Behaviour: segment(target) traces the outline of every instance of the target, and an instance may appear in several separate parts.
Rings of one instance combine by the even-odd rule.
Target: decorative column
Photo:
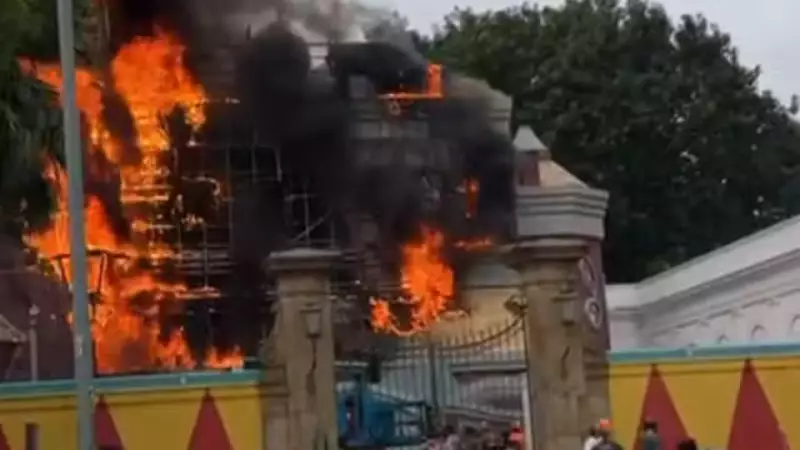
[[[268,269],[277,276],[277,298],[275,325],[262,353],[266,368],[266,373],[272,384],[284,384],[283,396],[273,395],[274,404],[270,404],[270,399],[265,399],[265,429],[267,449],[306,450],[337,449],[337,421],[335,392],[334,351],[330,278],[331,270],[340,257],[339,252],[304,248],[300,248],[272,254],[268,259]],[[281,392],[273,388],[272,393]]]
[[[519,272],[526,333],[526,348],[528,364],[528,382],[531,395],[531,410],[536,417],[535,422],[541,429],[533,429],[535,448],[545,450],[565,450],[580,447],[580,434],[582,430],[579,417],[580,397],[585,393],[585,375],[582,361],[583,353],[580,329],[575,270],[576,264],[586,251],[586,243],[576,239],[544,239],[514,244],[507,251],[508,264]]]
[[[594,404],[607,404],[607,399],[590,401],[588,361],[586,355],[602,346],[601,357],[606,358],[607,337],[605,320],[600,328],[589,326],[588,321],[595,322],[596,311],[588,312],[588,304],[582,297],[580,263],[586,259],[591,248],[601,241],[604,235],[603,221],[608,196],[606,192],[590,188],[550,159],[549,152],[529,128],[521,128],[514,141],[518,153],[516,187],[516,203],[517,209],[514,240],[504,250],[507,263],[519,272],[522,309],[525,320],[530,409],[534,415],[533,441],[537,450],[569,450],[581,447],[581,437],[590,423],[607,415],[608,411],[594,411]],[[597,303],[602,315],[606,306]],[[607,389],[598,395],[607,397]]]

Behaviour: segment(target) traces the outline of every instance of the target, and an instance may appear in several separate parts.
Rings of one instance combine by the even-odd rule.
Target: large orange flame
[[[401,278],[403,297],[402,302],[410,305],[411,315],[409,325],[405,328],[400,325],[391,308],[389,301],[377,298],[372,300],[372,326],[378,330],[400,335],[410,335],[430,328],[446,310],[453,297],[454,289],[454,272],[444,258],[445,240],[444,233],[430,226],[422,226],[418,239],[404,245],[402,249],[403,259]]]
[[[444,257],[447,238],[442,231],[424,224],[417,239],[402,246],[403,261],[401,270],[402,296],[398,302],[409,308],[411,313],[409,324],[403,327],[387,299],[375,298],[371,299],[371,324],[374,330],[405,336],[427,330],[436,323],[451,306],[454,294],[454,272]],[[466,200],[465,217],[472,220],[477,214],[480,183],[473,179],[465,179],[460,187]],[[490,237],[477,237],[469,239],[451,242],[453,248],[469,252],[490,249],[495,243]]]
[[[128,371],[194,367],[198,363],[190,352],[182,328],[163,336],[158,318],[163,303],[178,301],[187,290],[183,284],[160,281],[151,268],[165,259],[177,257],[168,243],[162,241],[164,225],[158,223],[157,207],[165,205],[169,198],[168,169],[163,157],[170,149],[169,137],[160,122],[177,108],[184,111],[187,124],[195,131],[205,123],[204,105],[206,101],[205,92],[185,69],[183,63],[184,48],[175,37],[157,29],[153,37],[138,37],[120,49],[111,64],[111,80],[107,80],[126,105],[134,122],[136,144],[142,156],[138,164],[123,164],[122,149],[103,119],[103,77],[83,68],[77,72],[77,103],[88,124],[89,138],[88,152],[102,152],[107,160],[114,164],[121,180],[121,202],[132,231],[130,238],[124,238],[115,232],[101,199],[88,195],[85,207],[86,238],[89,251],[88,286],[93,291],[92,330],[96,345],[96,362],[99,373],[116,373]],[[65,281],[70,283],[66,174],[55,164],[49,164],[47,174],[59,195],[58,211],[50,228],[28,236],[28,241],[44,257],[58,263]],[[241,366],[243,357],[238,349],[226,354],[212,348],[203,359],[204,366],[217,368]],[[28,62],[22,64],[42,79],[60,91],[62,81],[59,67]]]

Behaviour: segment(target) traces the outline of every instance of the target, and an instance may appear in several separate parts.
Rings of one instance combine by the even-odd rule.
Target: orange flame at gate
[[[387,299],[375,298],[371,299],[371,326],[376,330],[403,336],[411,335],[428,329],[438,321],[451,305],[454,295],[454,270],[444,258],[447,241],[445,234],[440,230],[430,226],[421,226],[419,238],[402,246],[401,288],[403,296],[398,302],[408,306],[411,314],[408,327],[401,327],[390,303]],[[466,178],[460,187],[466,201],[465,208],[465,215],[468,220],[477,216],[478,207],[479,181]],[[491,237],[479,237],[451,242],[453,248],[469,252],[487,250],[495,244]]]
[[[401,335],[409,335],[430,328],[446,310],[454,295],[454,272],[444,259],[445,235],[433,227],[423,226],[418,240],[404,245],[402,249],[403,263],[401,274],[402,290],[404,294],[403,302],[409,304],[411,309],[410,325],[407,330],[399,326],[391,308],[389,301],[384,299],[372,299],[371,324],[375,329]]]
[[[163,207],[170,198],[169,169],[164,159],[170,150],[169,137],[160,122],[176,109],[183,109],[187,124],[195,131],[205,123],[204,105],[206,94],[183,67],[184,48],[176,38],[157,29],[153,37],[138,37],[121,48],[111,63],[111,83],[127,107],[133,120],[137,146],[141,155],[140,163],[123,165],[122,148],[103,120],[103,79],[90,71],[82,69],[77,72],[77,102],[88,124],[89,142],[87,152],[101,152],[107,161],[116,165],[114,169],[89,169],[110,171],[102,176],[119,176],[121,183],[121,203],[132,232],[130,238],[121,237],[114,228],[104,205],[99,198],[88,194],[85,205],[86,239],[89,252],[88,285],[95,298],[91,313],[93,338],[96,344],[96,361],[100,374],[161,368],[191,368],[197,364],[189,349],[182,329],[175,330],[166,336],[162,335],[159,319],[162,306],[176,301],[188,290],[183,284],[160,281],[150,269],[168,257],[176,257],[168,242],[164,242],[165,227],[157,222],[161,219],[158,207]],[[58,211],[49,229],[28,235],[27,240],[43,256],[60,264],[63,278],[70,283],[66,174],[55,164],[48,164],[47,175],[58,194]],[[213,348],[203,359],[205,367],[232,367],[242,365],[242,355],[238,349],[226,354]],[[23,66],[57,89],[61,87],[61,75],[58,66],[22,62]]]

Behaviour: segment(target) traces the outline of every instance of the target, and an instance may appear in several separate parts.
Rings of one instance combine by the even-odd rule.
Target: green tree
[[[17,235],[26,227],[39,227],[47,224],[55,201],[50,187],[43,175],[45,158],[49,156],[55,161],[60,161],[60,112],[56,95],[48,86],[23,71],[17,59],[30,46],[40,46],[46,21],[39,4],[31,0],[7,0],[0,7],[0,85],[0,225],[2,232]]]
[[[426,45],[429,56],[490,83],[513,96],[515,124],[529,124],[552,149],[555,159],[588,183],[611,191],[604,256],[609,277],[614,282],[634,281],[708,251],[799,212],[800,134],[785,108],[768,93],[757,90],[759,70],[742,67],[729,37],[701,16],[684,16],[674,24],[662,8],[637,0],[621,5],[616,0],[568,0],[563,7],[539,9],[528,5],[479,15],[469,10],[456,10]]]
[[[48,0],[6,0],[0,3],[0,231],[17,236],[26,228],[35,229],[48,224],[55,199],[51,187],[43,175],[46,161],[62,162],[61,141],[61,112],[57,96],[51,88],[23,70],[19,62],[21,57],[43,60],[55,60],[58,55],[58,39],[56,17],[56,2]],[[77,30],[81,30],[88,10],[85,1],[76,1]]]

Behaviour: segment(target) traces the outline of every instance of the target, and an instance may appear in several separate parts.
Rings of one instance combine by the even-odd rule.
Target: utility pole
[[[57,0],[59,43],[62,77],[62,93],[64,137],[68,182],[68,208],[69,212],[70,260],[72,276],[74,353],[77,408],[78,440],[77,450],[94,450],[94,407],[92,395],[93,363],[93,345],[90,324],[87,279],[87,259],[84,218],[83,160],[78,109],[76,95],[76,74],[73,0]]]
[[[426,333],[426,348],[428,360],[429,372],[429,383],[431,406],[435,423],[432,424],[437,431],[442,426],[443,422],[441,415],[442,412],[440,407],[438,385],[439,384],[438,377],[437,356],[436,345],[433,337],[429,329]]]
[[[30,381],[38,381],[39,377],[39,359],[38,336],[38,317],[40,310],[38,306],[34,304],[32,304],[29,309],[29,318],[28,339],[30,366]]]

